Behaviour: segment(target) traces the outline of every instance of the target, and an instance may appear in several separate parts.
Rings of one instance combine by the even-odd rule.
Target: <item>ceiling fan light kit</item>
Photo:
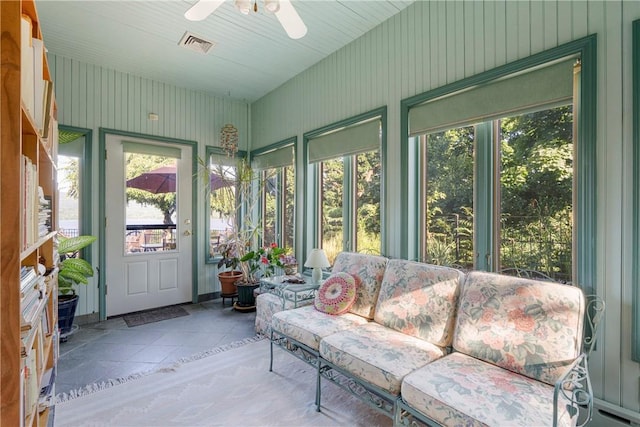
[[[295,39],[302,38],[307,32],[307,28],[299,15],[289,0],[263,0],[265,10],[274,14],[290,38]],[[221,6],[225,0],[200,0],[184,13],[185,18],[192,21],[201,21],[205,19]],[[234,0],[235,7],[243,14],[248,15],[252,9],[256,13],[258,10],[257,0]]]

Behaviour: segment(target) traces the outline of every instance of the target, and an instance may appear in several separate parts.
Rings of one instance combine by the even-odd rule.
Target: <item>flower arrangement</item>
[[[297,273],[297,268],[298,262],[294,255],[287,254],[280,257],[280,261],[283,265],[283,267],[285,275],[293,275]]]
[[[278,246],[276,243],[272,243],[271,245],[247,252],[240,260],[241,266],[245,280],[249,283],[257,283],[259,280],[259,276],[268,277],[273,275],[276,267],[284,268],[284,264],[281,259],[286,256],[287,250]]]
[[[294,255],[286,254],[287,255],[282,255],[280,258],[280,262],[284,265],[295,265],[298,263],[297,260]]]

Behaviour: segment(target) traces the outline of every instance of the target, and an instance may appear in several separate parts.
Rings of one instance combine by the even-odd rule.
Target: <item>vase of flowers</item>
[[[296,258],[292,255],[284,255],[280,257],[280,260],[283,265],[284,275],[295,275],[298,271],[298,263]]]

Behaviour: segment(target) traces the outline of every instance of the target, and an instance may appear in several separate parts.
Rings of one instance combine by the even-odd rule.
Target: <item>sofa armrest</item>
[[[562,376],[556,381],[554,389],[554,427],[558,426],[558,415],[559,401],[562,396],[567,406],[567,412],[573,417],[578,417],[576,421],[576,427],[585,426],[592,419],[593,403],[593,392],[588,371],[587,358],[586,354],[582,353],[572,364]],[[586,413],[584,419],[580,421],[580,408],[586,409]]]

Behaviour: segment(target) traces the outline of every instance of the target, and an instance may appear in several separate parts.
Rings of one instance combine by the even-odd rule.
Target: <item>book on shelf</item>
[[[40,395],[40,388],[38,382],[37,359],[38,356],[35,351],[29,351],[25,358],[25,363],[23,371],[25,406],[25,414],[29,415],[33,413]]]
[[[39,412],[41,412],[55,404],[55,379],[56,375],[55,364],[54,367],[48,369],[43,373],[41,381],[40,395],[38,404],[39,408]]]
[[[49,327],[50,323],[49,304],[45,304],[43,314],[41,317],[42,329],[43,334],[46,336],[50,335],[51,331],[50,326]]]
[[[35,100],[34,93],[34,58],[32,42],[32,22],[30,17],[26,15],[22,15],[21,20],[21,41],[20,45],[21,55],[21,97],[27,111],[33,117]]]
[[[39,328],[29,328],[31,329],[21,331],[21,356],[26,357],[28,353],[32,350],[33,344],[35,340],[35,335]]]
[[[38,199],[39,203],[38,218],[38,237],[41,238],[47,235],[51,230],[51,197],[44,196],[42,187],[38,187]]]
[[[21,330],[27,330],[37,325],[40,320],[38,316],[41,314],[42,310],[46,304],[46,299],[43,298],[45,285],[44,280],[40,279],[37,283],[34,288],[23,300],[21,304]]]
[[[46,141],[46,145],[47,149],[51,152],[53,141],[49,140],[51,124],[51,111],[53,103],[53,82],[44,79],[44,100],[43,111],[44,109],[43,125],[41,134],[42,138]]]
[[[22,209],[23,235],[23,250],[36,242],[38,238],[38,211],[39,207],[38,196],[38,178],[37,167],[29,157],[22,155],[23,160],[21,166],[21,179],[23,187]]]
[[[32,38],[33,64],[33,78],[34,96],[32,117],[39,134],[41,136],[44,124],[44,114],[45,108],[44,101],[46,89],[43,77],[44,59],[44,44],[42,40],[36,38]]]
[[[20,284],[21,298],[24,298],[29,289],[34,287],[38,279],[38,275],[34,267],[30,266],[22,266],[20,274]]]

